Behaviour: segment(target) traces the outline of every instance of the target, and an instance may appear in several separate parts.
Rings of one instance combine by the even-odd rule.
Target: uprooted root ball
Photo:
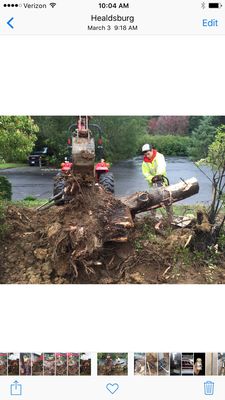
[[[212,255],[199,251],[193,251],[190,247],[192,242],[196,243],[195,236],[199,228],[198,224],[190,229],[163,230],[163,236],[154,230],[156,221],[149,216],[145,218],[137,218],[133,229],[126,229],[126,209],[121,202],[106,192],[99,186],[85,186],[75,192],[73,200],[63,206],[55,206],[47,210],[42,211],[10,205],[6,211],[5,220],[7,227],[3,240],[1,237],[0,256],[0,283],[171,283],[225,283],[225,261],[224,256],[219,249],[212,247]],[[129,231],[128,240],[123,240]],[[124,225],[118,224],[122,219]],[[121,238],[121,242],[114,241]]]
[[[107,193],[99,186],[91,187],[84,187],[78,191],[71,202],[63,206],[53,207],[47,210],[39,211],[21,207],[9,206],[6,217],[8,226],[8,234],[5,238],[0,252],[1,258],[0,265],[1,273],[0,282],[5,283],[13,282],[24,283],[71,283],[79,277],[82,282],[83,275],[91,279],[91,275],[95,275],[95,281],[98,276],[98,272],[103,264],[101,260],[104,245],[114,236],[123,235],[123,228],[112,224],[112,218],[125,207],[111,195]]]

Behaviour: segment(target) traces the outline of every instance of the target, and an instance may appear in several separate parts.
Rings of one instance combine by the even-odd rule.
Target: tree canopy
[[[34,122],[31,117],[23,116],[0,116],[0,159],[6,162],[20,161],[24,161],[27,157],[31,151],[37,138],[36,134],[39,129],[37,125]]]
[[[204,116],[206,117],[203,117],[198,126],[192,133],[191,137],[192,141],[191,145],[189,149],[189,155],[193,160],[197,160],[201,158],[206,158],[208,153],[208,149],[209,145],[213,142],[216,132],[216,126],[214,122],[214,117],[208,116]]]
[[[225,167],[225,125],[221,125],[216,131],[215,139],[213,142],[209,147],[208,151],[208,155],[206,159],[206,161],[212,168],[213,169],[220,170],[224,171]]]
[[[225,122],[225,117],[215,116],[108,116],[96,116],[91,119],[90,123],[99,125],[103,132],[103,141],[105,158],[109,161],[116,161],[130,158],[140,153],[141,146],[145,143],[151,143],[160,151],[168,155],[189,155],[192,159],[196,160],[207,157],[208,147],[213,141],[217,127]],[[67,144],[67,140],[71,135],[68,128],[72,124],[76,124],[77,120],[77,116],[35,116],[31,117],[23,116],[13,117],[5,116],[7,117],[0,117],[0,157],[8,162],[25,160],[32,150],[34,146],[41,147],[48,146],[51,151],[54,155],[51,160],[54,165],[60,164],[64,157],[69,155],[69,149]],[[91,128],[97,145],[98,137],[98,133],[97,129]]]
[[[47,146],[50,148],[54,155],[54,159],[59,162],[63,160],[68,154],[68,150],[67,141],[69,134],[68,129],[70,125],[76,121],[76,117],[70,116],[35,116],[32,117],[39,128],[39,132],[37,138],[36,146],[40,147]]]
[[[150,118],[148,123],[149,133],[155,135],[172,135],[187,135],[188,131],[189,123],[189,116],[161,116],[159,117],[154,117]]]
[[[139,144],[139,138],[146,133],[147,129],[147,121],[146,117],[106,117],[94,117],[92,121],[100,125],[103,131],[104,150],[109,160],[114,161],[125,159],[135,156],[137,152]]]
[[[139,144],[138,140],[140,136],[147,132],[147,117],[101,116],[96,116],[91,119],[90,123],[99,125],[103,132],[104,153],[108,160],[115,161],[132,157],[137,153]],[[67,140],[70,136],[69,130],[69,126],[77,122],[77,116],[40,116],[32,117],[39,127],[37,143],[38,146],[48,146],[53,151],[55,158],[58,162],[62,161],[65,156],[68,156],[68,151]],[[96,144],[98,139],[99,133],[96,128],[91,128]]]
[[[212,201],[208,213],[209,217],[209,221],[214,224],[217,216],[225,203],[225,152],[225,125],[220,125],[216,130],[215,139],[208,148],[207,155],[206,159],[202,159],[196,164],[201,170],[201,164],[206,164],[212,169],[213,175],[211,180],[212,184]],[[224,218],[223,220],[221,226],[224,224]]]

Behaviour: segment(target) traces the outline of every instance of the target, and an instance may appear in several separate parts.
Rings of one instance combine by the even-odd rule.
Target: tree
[[[189,134],[190,134],[198,128],[200,123],[205,117],[203,116],[190,116],[189,119]],[[220,126],[225,124],[225,116],[212,116],[211,119],[212,123],[216,128]]]
[[[106,116],[108,117],[94,117],[92,122],[100,125],[103,131],[103,137],[104,149],[105,157],[109,160],[113,161],[124,160],[135,156],[138,150],[139,142],[140,137],[147,132],[147,121],[146,117],[128,117],[124,116],[112,117]]]
[[[212,168],[213,172],[212,185],[213,189],[213,193],[212,202],[210,206],[209,215],[209,220],[211,223],[215,223],[215,220],[222,207],[225,205],[225,192],[224,194],[225,186],[225,125],[220,126],[216,132],[216,136],[214,141],[209,147],[208,155],[206,159],[206,163]]]
[[[188,150],[188,153],[190,157],[194,160],[198,160],[202,158],[206,158],[208,153],[208,148],[209,146],[213,141],[215,137],[216,131],[216,127],[214,123],[214,117],[209,116],[205,116],[200,122],[198,128],[197,128],[193,131],[191,136],[192,140],[192,143]]]
[[[203,120],[204,116],[190,116],[189,119],[189,128],[188,133],[190,134],[195,130],[197,129],[201,121]]]
[[[149,131],[151,134],[155,134],[168,135],[168,134],[175,135],[186,135],[188,132],[189,121],[189,117],[187,116],[161,116],[159,117],[154,117],[150,119],[148,125]]]
[[[0,158],[7,162],[20,161],[24,161],[27,157],[31,151],[33,147],[36,140],[36,134],[38,131],[38,127],[30,117],[26,116],[0,116]]]
[[[34,116],[33,118],[35,122],[39,128],[39,132],[37,138],[36,146],[40,147],[47,146],[53,152],[56,163],[62,162],[65,156],[68,156],[68,149],[67,140],[70,136],[68,128],[72,123],[76,123],[78,117],[72,116]]]
[[[149,134],[153,134],[151,135],[157,134],[157,128],[158,118],[160,117],[154,117],[156,116],[152,117],[151,117],[148,122],[148,128]]]
[[[101,128],[103,132],[103,141],[105,157],[109,160],[113,161],[132,157],[137,154],[138,146],[138,140],[139,136],[147,132],[147,117],[133,117],[111,116],[100,116],[91,118],[90,124],[98,124]],[[68,129],[71,124],[76,124],[77,120],[76,116],[39,116],[33,118],[36,123],[39,127],[39,131],[37,141],[37,146],[48,146],[54,154],[56,161],[61,162],[65,156],[68,156],[68,151],[67,140],[71,135]],[[90,126],[97,145],[97,142],[99,133],[96,128]]]
[[[215,224],[218,215],[225,204],[225,142],[225,124],[217,128],[215,139],[213,143],[209,146],[207,158],[201,160],[196,164],[200,169],[204,173],[201,169],[201,165],[205,164],[211,167],[213,174],[212,179],[207,175],[208,179],[212,182],[212,201],[209,208],[208,213],[208,219],[211,224]],[[225,218],[224,216],[217,232],[217,237],[224,223]]]

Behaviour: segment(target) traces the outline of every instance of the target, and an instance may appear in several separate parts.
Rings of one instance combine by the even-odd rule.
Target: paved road
[[[195,165],[195,164],[185,157],[166,157],[167,169],[167,174],[171,184],[179,182],[180,178],[187,179],[195,176],[198,181],[200,188],[199,193],[182,201],[183,204],[208,203],[211,199],[211,182]],[[142,157],[136,157],[129,160],[118,162],[111,168],[115,178],[115,187],[116,195],[121,196],[132,194],[137,191],[148,190],[148,185],[143,177],[141,167],[142,161]],[[202,167],[204,171],[208,176],[213,175],[208,167]]]
[[[12,184],[13,200],[21,200],[28,196],[32,196],[36,198],[46,199],[52,196],[53,188],[53,179],[57,172],[57,171],[40,170],[40,167],[31,167],[27,166],[27,167],[18,168],[14,168],[0,171],[0,175],[6,176]]]
[[[40,170],[40,168],[27,166],[27,167],[4,170],[0,170],[0,175],[6,176],[12,184],[13,196],[13,200],[21,200],[28,196],[32,196],[36,198],[46,199],[52,196],[53,190],[53,179],[58,171],[54,170],[50,171],[46,169]],[[180,157],[171,157],[167,159],[167,172],[171,183],[175,183],[179,181],[181,176],[184,180],[194,176],[198,179],[200,186],[200,190],[198,194],[182,201],[184,204],[203,203],[209,202],[211,198],[211,183],[197,168],[192,162],[185,158]],[[143,190],[148,190],[148,186],[142,175],[141,169],[142,157],[137,157],[133,159],[113,164],[112,170],[115,180],[115,194],[118,196],[122,196]],[[211,172],[208,168],[204,168],[206,173],[210,176]]]

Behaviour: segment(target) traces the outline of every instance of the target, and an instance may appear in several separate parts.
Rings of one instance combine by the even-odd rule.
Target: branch
[[[218,194],[219,196],[220,192],[217,188],[217,184],[216,182],[217,178],[219,181],[220,177],[216,178],[217,173],[219,173],[219,171],[214,172],[212,180],[206,173],[205,173],[197,163],[194,163],[199,170],[204,174],[211,183],[215,189],[215,190]],[[222,173],[222,177],[224,176],[225,168],[224,168]]]
[[[224,224],[225,220],[225,214],[221,222],[221,223],[218,228],[217,233],[217,237],[218,239],[221,230]]]
[[[194,163],[195,166],[206,176],[209,181],[213,184],[213,182],[211,178],[205,173],[197,163]]]

